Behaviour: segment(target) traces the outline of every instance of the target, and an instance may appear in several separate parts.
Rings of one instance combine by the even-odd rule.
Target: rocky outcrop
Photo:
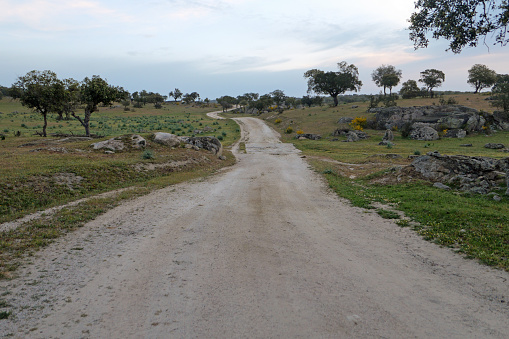
[[[411,139],[418,140],[429,141],[438,140],[439,138],[438,132],[434,129],[433,128],[426,125],[415,124],[411,131],[409,136]]]
[[[222,155],[223,148],[221,142],[217,138],[208,136],[202,137],[189,137],[183,136],[185,137],[180,137],[180,141],[196,149],[203,149],[207,150],[211,152],[219,157]]]
[[[460,155],[456,155],[450,156],[446,155],[442,155],[437,152],[431,152],[426,155],[416,158],[410,166],[423,177],[434,182],[439,182],[446,185],[459,188],[464,191],[470,191],[474,193],[486,194],[493,190],[500,190],[502,185],[506,182],[509,170],[509,158],[499,159],[495,159],[487,157],[471,157]]]
[[[425,124],[436,130],[453,129],[461,129],[467,132],[481,131],[486,122],[486,118],[481,113],[475,109],[460,105],[445,105],[441,106],[403,107],[383,107],[370,109],[369,112],[376,113],[375,117],[377,129],[392,129],[394,126],[401,130],[407,123],[420,123]]]
[[[494,143],[488,143],[484,145],[484,148],[493,149],[503,149],[505,148],[504,144]]]
[[[171,147],[176,147],[180,145],[180,138],[174,134],[161,132],[157,132],[152,135],[152,140],[156,143]]]
[[[116,152],[121,151],[132,149],[141,149],[146,147],[146,140],[139,135],[134,134],[132,135],[126,135],[95,143],[91,144],[94,150],[104,150]]]

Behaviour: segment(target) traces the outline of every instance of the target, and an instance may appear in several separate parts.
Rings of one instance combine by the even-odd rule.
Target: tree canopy
[[[334,99],[334,106],[338,106],[338,95],[346,92],[347,91],[359,91],[363,83],[358,79],[359,75],[357,67],[352,64],[348,65],[344,60],[338,64],[339,71],[335,72],[332,71],[326,72],[316,69],[309,70],[304,73],[304,77],[308,79],[308,93],[313,92],[317,94],[328,94]]]
[[[443,81],[445,81],[445,75],[442,71],[435,69],[427,69],[424,71],[420,72],[421,76],[421,77],[418,82],[421,82],[425,84],[428,91],[429,91],[431,98],[433,98],[434,94],[432,90],[436,87],[440,87],[441,86]]]
[[[378,87],[383,87],[384,95],[386,95],[386,88],[389,88],[391,95],[392,93],[392,88],[398,85],[402,76],[402,71],[397,69],[392,65],[382,65],[374,70],[372,74],[372,79]]]
[[[490,69],[485,65],[478,64],[474,64],[468,71],[468,78],[467,83],[471,84],[475,89],[475,93],[480,92],[483,88],[487,88],[493,86],[497,81],[497,75],[495,71]]]
[[[505,111],[509,111],[509,74],[497,74],[497,80],[496,84],[492,87],[492,103],[491,101],[492,106],[499,107]]]
[[[80,122],[85,129],[86,136],[90,136],[90,130],[89,123],[91,114],[97,110],[99,104],[110,105],[113,101],[125,99],[128,93],[123,88],[110,85],[103,79],[99,76],[95,75],[91,78],[86,77],[82,82],[80,89],[80,101],[85,105],[84,112],[84,117],[82,118],[73,111],[72,116]]]
[[[485,44],[487,35],[494,36],[495,44],[506,45],[509,41],[507,34],[507,27],[509,20],[509,6],[507,0],[419,0],[414,3],[417,11],[410,16],[410,38],[414,43],[415,48],[427,47],[429,42],[428,33],[431,33],[433,38],[438,39],[443,38],[449,41],[449,50],[459,54],[465,46],[476,47],[481,39]]]
[[[400,95],[405,99],[414,98],[418,96],[419,96],[420,92],[421,92],[415,80],[409,80],[403,83],[402,82],[402,87],[399,92]]]
[[[175,88],[173,92],[172,90],[169,94],[169,97],[173,97],[175,101],[176,103],[177,101],[181,96],[182,98],[183,93],[177,88]]]
[[[56,73],[48,70],[44,71],[38,71],[34,70],[27,73],[26,75],[18,77],[18,79],[11,87],[11,96],[16,99],[19,98],[23,105],[33,109],[43,116],[44,122],[42,135],[46,138],[47,118],[48,113],[52,112],[56,112],[62,95],[63,87],[62,83],[57,77]]]

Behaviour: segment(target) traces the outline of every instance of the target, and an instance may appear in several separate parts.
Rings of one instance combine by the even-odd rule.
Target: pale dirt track
[[[0,283],[1,292],[10,291],[4,298],[16,308],[13,320],[0,320],[0,334],[13,333],[14,337],[53,338],[388,338],[506,338],[509,332],[509,275],[480,265],[421,239],[410,230],[401,228],[371,212],[351,207],[328,191],[325,183],[307,165],[292,145],[279,143],[277,134],[256,118],[240,118],[248,153],[238,155],[239,163],[230,169],[203,181],[172,186],[127,203],[109,212],[41,252],[32,265],[21,271],[22,277],[13,281]]]

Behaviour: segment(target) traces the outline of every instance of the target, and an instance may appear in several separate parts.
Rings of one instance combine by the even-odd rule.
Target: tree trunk
[[[334,102],[334,107],[338,106],[338,95],[336,94],[337,95],[332,95]]]
[[[46,132],[47,124],[47,113],[43,113],[44,122],[43,129],[43,137],[46,137],[47,136]]]

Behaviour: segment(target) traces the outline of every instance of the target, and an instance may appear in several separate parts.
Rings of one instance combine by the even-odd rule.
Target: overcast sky
[[[414,9],[413,0],[198,0],[0,0],[0,85],[9,86],[19,77],[32,70],[52,70],[61,78],[74,78],[81,81],[85,76],[100,75],[114,85],[122,86],[131,92],[145,89],[165,95],[176,87],[185,93],[196,91],[204,98],[214,99],[222,95],[236,96],[248,92],[265,94],[279,88],[291,96],[305,96],[307,87],[303,74],[308,69],[336,70],[337,63],[343,60],[358,66],[363,86],[360,93],[378,93],[380,89],[371,81],[371,71],[383,64],[392,64],[403,71],[403,81],[419,78],[419,72],[429,68],[438,68],[447,75],[442,90],[471,90],[466,82],[468,69],[475,63],[484,64],[499,73],[509,73],[509,47],[481,46],[464,50],[459,56],[446,51],[447,42],[432,40],[429,48],[415,51],[408,37],[408,19]]]

